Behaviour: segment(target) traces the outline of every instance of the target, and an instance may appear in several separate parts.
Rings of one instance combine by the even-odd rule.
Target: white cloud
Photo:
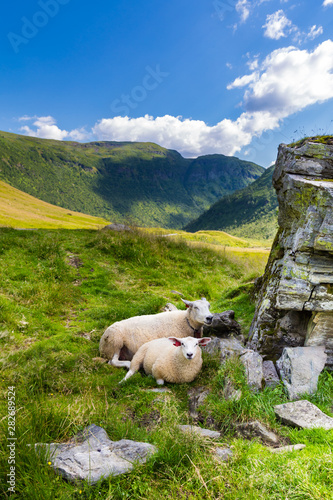
[[[200,120],[184,119],[167,115],[154,118],[148,115],[138,118],[120,117],[104,118],[95,124],[93,131],[98,140],[133,141],[148,141],[155,142],[165,147],[177,150],[185,156],[194,156],[213,153],[221,153],[227,155],[233,155],[249,144],[255,136],[260,136],[263,132],[277,128],[283,119],[315,103],[321,103],[333,97],[333,42],[327,39],[312,52],[293,47],[282,48],[274,51],[264,60],[252,74],[241,76],[233,81],[227,88],[244,88],[243,105],[246,109],[236,120],[224,119],[212,127]]]
[[[281,37],[285,37],[293,31],[295,30],[293,23],[287,18],[282,10],[279,10],[272,14],[266,16],[266,23],[261,27],[266,28],[264,34],[268,38],[277,40],[281,38]]]
[[[131,141],[142,141],[155,142],[167,148],[175,149],[185,156],[196,156],[206,154],[217,153],[232,155],[251,142],[253,136],[261,133],[272,125],[272,117],[267,112],[253,113],[242,113],[236,121],[225,119],[213,126],[209,126],[201,120],[185,119],[168,115],[154,118],[148,115],[138,118],[121,117],[105,118],[95,124],[93,131],[98,140]]]
[[[264,61],[258,63],[251,73],[239,77],[229,84],[228,89],[243,89],[243,101],[244,111],[236,120],[224,119],[211,127],[201,120],[185,119],[168,115],[157,117],[147,115],[137,118],[123,117],[103,118],[95,124],[90,135],[83,129],[75,129],[71,131],[62,130],[56,125],[56,121],[52,116],[40,117],[21,117],[20,121],[32,121],[34,127],[26,125],[20,129],[28,135],[56,139],[86,140],[93,136],[98,140],[155,142],[167,148],[175,149],[185,156],[190,157],[207,154],[218,153],[232,156],[251,143],[252,139],[277,128],[285,118],[315,103],[321,103],[333,98],[333,41],[327,39],[312,51],[302,50],[293,46],[277,49],[267,56]]]
[[[61,130],[56,124],[56,120],[51,116],[46,116],[42,117],[25,115],[17,119],[20,121],[33,121],[32,125],[37,128],[33,129],[27,125],[21,127],[20,131],[24,132],[27,136],[49,139],[62,140],[67,139],[71,139],[75,141],[87,140],[89,138],[89,134],[83,129],[85,128],[75,129],[69,132],[66,130]]]
[[[320,26],[313,25],[308,33],[305,37],[306,40],[312,40],[318,36],[320,36],[322,33],[323,35],[323,28],[324,27]]]
[[[333,0],[324,0],[323,5],[324,7],[333,5]]]
[[[248,0],[238,0],[236,6],[236,10],[240,15],[242,23],[243,22],[245,22],[249,16],[250,12],[249,7],[250,9],[250,4]]]
[[[257,70],[250,75],[238,78],[230,84],[228,88],[241,87],[248,87],[244,94],[243,104],[248,112],[258,112],[263,111],[268,112],[280,119],[303,109],[311,104],[323,102],[333,97],[333,43],[330,39],[321,44],[312,52],[291,47],[282,48],[274,51],[263,61],[259,73]]]

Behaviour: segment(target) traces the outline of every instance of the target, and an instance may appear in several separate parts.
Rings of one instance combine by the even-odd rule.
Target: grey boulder
[[[114,476],[128,472],[133,468],[136,463],[145,463],[150,456],[157,452],[156,447],[147,443],[137,442],[125,439],[115,442],[110,440],[105,430],[102,428],[93,424],[88,427],[81,433],[74,437],[70,442],[61,444],[55,443],[48,444],[40,443],[36,444],[35,448],[37,452],[43,451],[55,470],[67,480],[75,482],[81,480],[85,480],[92,484],[96,483],[102,478],[106,478],[111,475]]]
[[[220,432],[202,428],[198,426],[186,425],[178,425],[179,428],[182,432],[196,434],[194,435],[199,435],[203,437],[207,437],[213,439],[218,439],[222,436]]]
[[[291,426],[309,429],[316,428],[323,428],[327,430],[333,429],[333,419],[322,412],[318,407],[306,400],[299,400],[299,401],[287,403],[275,406],[274,409],[276,416],[284,423]]]
[[[317,391],[318,378],[325,365],[327,358],[324,345],[314,347],[304,347],[284,348],[281,358],[277,362],[277,366],[279,370],[281,378],[287,390],[290,399],[296,399],[302,394],[312,394]]]

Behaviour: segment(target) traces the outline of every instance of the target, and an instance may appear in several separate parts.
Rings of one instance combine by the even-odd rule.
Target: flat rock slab
[[[276,370],[274,363],[270,360],[266,360],[264,361],[263,362],[263,375],[265,382],[266,387],[270,387],[273,388],[280,384],[280,380]]]
[[[229,448],[226,447],[222,448],[216,448],[214,452],[215,455],[217,459],[221,462],[226,462],[230,460],[232,458],[233,454],[232,450]]]
[[[125,473],[133,469],[135,463],[145,463],[148,458],[157,451],[156,447],[147,443],[137,442],[125,439],[115,442],[110,440],[105,430],[95,425],[89,425],[84,431],[73,438],[70,442],[61,444],[55,443],[47,444],[41,443],[35,444],[35,449],[39,452],[45,450],[47,459],[51,462],[54,470],[68,480],[73,482],[83,480],[87,480],[91,485],[97,482],[102,478],[106,478],[111,475],[113,476]]]
[[[277,362],[277,366],[280,372],[280,375],[287,390],[290,399],[297,399],[300,395],[305,393],[312,394],[317,391],[318,378],[325,365],[327,358],[325,351],[325,346],[317,346],[313,347],[292,347],[284,348],[281,357]]]
[[[242,343],[237,339],[233,337],[227,338],[221,338],[213,337],[212,341],[208,345],[203,348],[203,351],[211,355],[219,354],[221,362],[223,362],[227,359],[233,356],[239,356],[247,351]]]
[[[268,444],[273,446],[279,444],[280,440],[278,436],[273,432],[266,428],[261,422],[257,421],[245,422],[247,423],[238,424],[236,427],[237,432],[247,439],[252,439],[255,437],[259,437],[264,444]]]
[[[142,390],[145,392],[160,393],[169,393],[173,392],[169,389],[164,387],[165,388],[154,388],[146,389]]]
[[[333,418],[325,415],[318,407],[306,400],[300,400],[298,401],[274,406],[275,415],[281,419],[283,423],[293,426],[310,429],[315,428],[323,428],[327,430],[333,429]]]
[[[219,439],[221,435],[221,433],[217,431],[213,431],[208,429],[204,429],[198,426],[186,425],[179,425],[178,428],[184,432],[193,433],[199,435],[203,437],[208,437],[212,439]]]
[[[202,405],[211,391],[205,387],[194,387],[196,388],[192,388],[188,391],[189,401],[189,413],[192,418],[195,419],[199,418],[199,416],[198,407]]]
[[[240,359],[245,367],[248,385],[252,390],[257,391],[261,390],[263,385],[264,380],[263,375],[263,358],[259,353],[252,350],[248,350],[243,354],[241,355]]]
[[[294,451],[298,451],[303,449],[307,446],[304,444],[297,444],[295,445],[290,445],[282,447],[276,448],[270,448],[269,450],[273,453],[281,453]]]

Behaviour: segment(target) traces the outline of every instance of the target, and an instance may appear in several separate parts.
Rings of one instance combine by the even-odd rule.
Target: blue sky
[[[275,160],[278,144],[314,134],[333,134],[332,98],[333,94],[333,0],[302,1],[292,0],[162,0],[93,1],[80,0],[14,0],[3,4],[0,22],[2,78],[0,84],[0,129],[28,135],[63,140],[131,140],[156,142],[163,146],[180,151],[186,157],[217,153],[236,156],[268,166]]]

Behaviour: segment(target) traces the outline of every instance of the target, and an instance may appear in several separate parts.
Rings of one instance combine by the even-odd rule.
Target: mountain
[[[54,229],[58,228],[75,229],[98,229],[109,223],[106,220],[92,216],[72,211],[55,206],[40,200],[11,186],[0,180],[0,226],[8,226],[16,228],[50,228]]]
[[[222,230],[239,237],[257,239],[270,239],[274,238],[277,228],[277,210],[278,204],[276,194],[272,184],[272,178],[274,170],[274,166],[272,166],[265,171],[261,177],[243,189],[225,197],[211,206],[209,210],[205,212],[195,220],[185,226],[185,230],[192,232],[203,230]]]
[[[191,159],[184,159],[178,152],[166,149],[153,143],[103,142],[82,143],[42,139],[0,132],[0,179],[21,190],[46,202],[71,210],[109,219],[115,222],[125,222],[150,227],[156,226],[180,228],[198,216],[212,204],[222,197],[248,185],[260,176],[265,169],[253,163],[222,155],[212,155]]]

